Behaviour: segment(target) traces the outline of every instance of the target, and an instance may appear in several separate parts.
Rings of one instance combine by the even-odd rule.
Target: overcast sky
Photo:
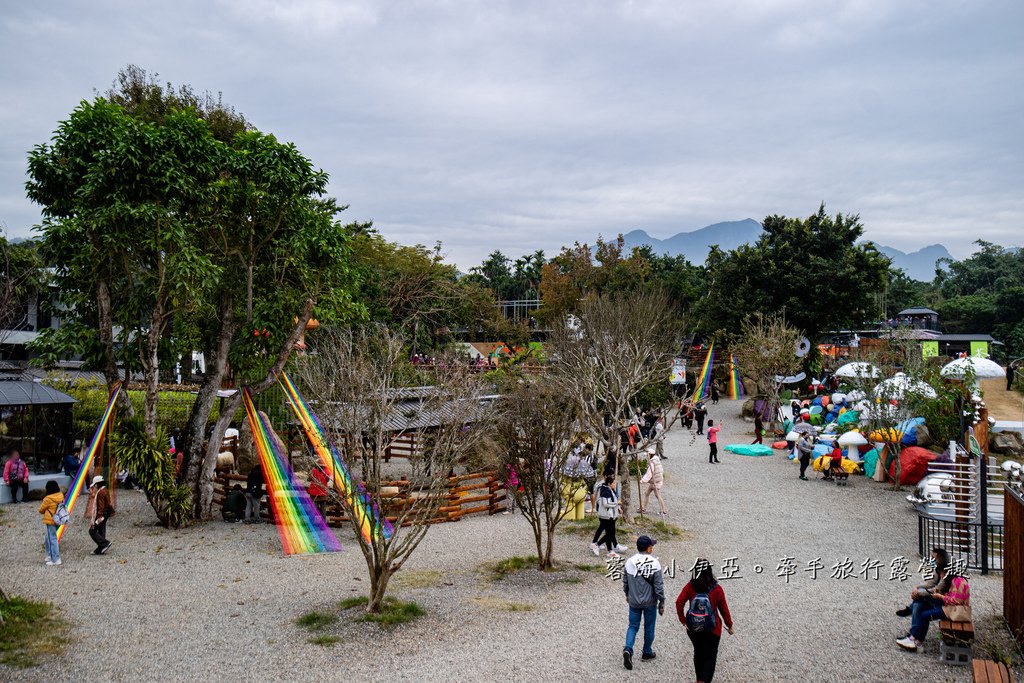
[[[119,69],[132,62],[175,83],[218,92],[262,130],[294,143],[331,177],[331,193],[350,206],[349,218],[372,221],[389,240],[430,245],[441,239],[448,258],[468,268],[496,247],[513,256],[640,228],[660,238],[715,222],[774,214],[809,215],[823,199],[831,211],[860,212],[868,238],[906,251],[941,241],[959,258],[977,238],[1018,246],[1024,243],[1024,7],[1022,0],[738,0],[442,2],[309,0],[8,2],[0,16],[0,219],[12,236],[26,236],[40,213],[24,196],[26,152],[49,136],[80,100],[108,87]]]

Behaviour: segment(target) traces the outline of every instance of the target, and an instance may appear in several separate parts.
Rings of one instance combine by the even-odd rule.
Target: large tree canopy
[[[706,330],[739,331],[745,316],[755,312],[782,312],[789,323],[813,338],[828,330],[859,326],[879,313],[877,294],[883,290],[888,275],[889,261],[870,244],[857,244],[864,230],[857,215],[827,215],[823,203],[817,213],[803,219],[772,215],[763,220],[764,232],[755,244],[727,252],[713,247],[707,262],[709,292],[700,322]]]
[[[343,208],[324,195],[328,178],[293,146],[248,127],[240,116],[216,103],[203,104],[185,90],[164,89],[138,72],[124,73],[114,95],[81,103],[58,128],[50,143],[37,146],[30,154],[28,195],[43,207],[41,250],[54,269],[60,294],[72,320],[65,328],[41,337],[40,346],[53,356],[80,352],[105,370],[109,384],[119,379],[118,362],[144,370],[146,387],[144,425],[149,436],[155,435],[158,381],[191,349],[206,352],[207,371],[181,443],[190,464],[187,478],[198,494],[209,473],[224,429],[236,406],[226,406],[204,452],[204,435],[218,388],[230,370],[259,389],[270,384],[267,373],[280,370],[310,316],[332,323],[364,315],[352,296],[355,280],[350,257],[351,232],[366,226],[342,226],[335,218]]]

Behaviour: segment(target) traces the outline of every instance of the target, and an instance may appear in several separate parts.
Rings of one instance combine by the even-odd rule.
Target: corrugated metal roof
[[[74,404],[76,400],[64,393],[37,382],[22,380],[0,379],[0,406],[33,405],[47,405]]]
[[[995,342],[994,338],[990,335],[986,334],[943,334],[938,337],[939,341],[953,342],[958,341],[976,341]]]
[[[908,308],[901,311],[896,316],[909,315],[939,315],[936,311],[926,308]]]

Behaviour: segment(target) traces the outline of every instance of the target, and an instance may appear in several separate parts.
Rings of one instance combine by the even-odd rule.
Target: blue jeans
[[[632,655],[636,636],[640,627],[641,618],[643,618],[644,626],[644,640],[642,654],[647,655],[653,654],[652,647],[655,635],[655,627],[658,614],[658,608],[656,604],[649,607],[639,608],[629,607],[629,625],[627,629],[625,647]]]
[[[928,632],[930,620],[941,619],[944,613],[942,601],[934,598],[927,598],[920,601],[920,606],[912,613],[912,622],[910,632],[913,637],[920,642],[923,642]]]
[[[57,536],[57,525],[44,524],[45,532],[45,539],[44,544],[47,561],[56,562],[60,560],[59,548]]]

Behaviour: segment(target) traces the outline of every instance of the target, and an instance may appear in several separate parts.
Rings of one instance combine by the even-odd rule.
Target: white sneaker
[[[52,563],[54,566],[58,566],[62,564],[62,560],[60,559],[59,559]]]
[[[595,543],[591,543],[590,546],[592,552],[594,556],[598,556],[600,555],[599,546]]]
[[[615,546],[614,550],[620,553],[628,551],[629,547],[619,544]]]
[[[54,562],[47,560],[45,563],[45,565],[49,566],[53,566],[54,564]]]
[[[911,636],[907,637],[896,641],[899,646],[904,649],[913,652],[917,652],[919,648],[919,644],[917,640]]]

